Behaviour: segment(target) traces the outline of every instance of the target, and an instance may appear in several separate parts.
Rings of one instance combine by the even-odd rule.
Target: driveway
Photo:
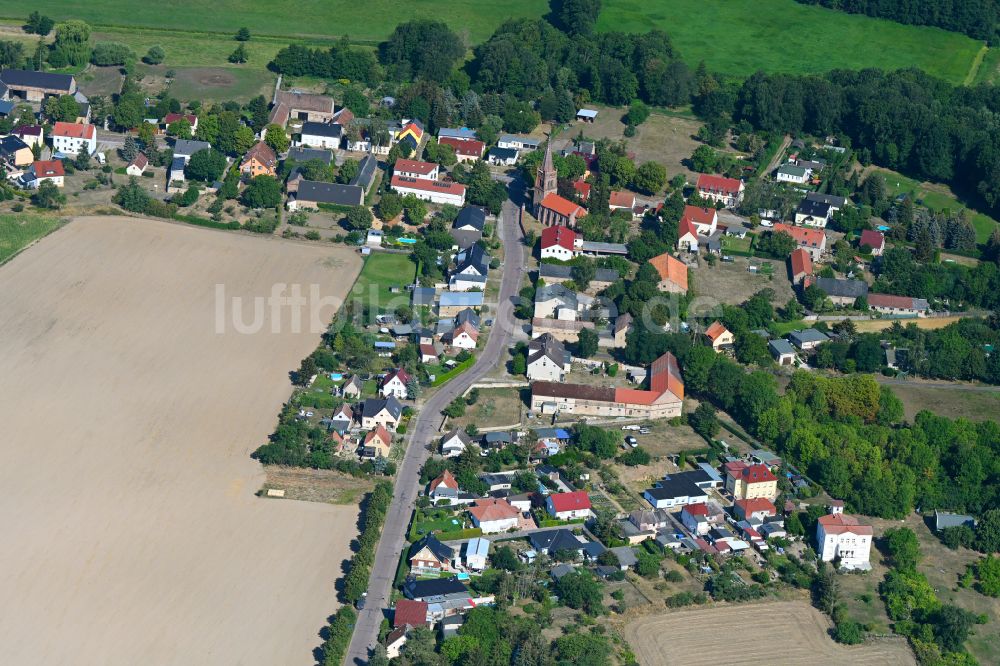
[[[494,326],[486,345],[471,368],[430,396],[414,419],[407,448],[398,472],[395,490],[377,550],[365,607],[359,614],[345,663],[358,666],[368,663],[370,651],[374,649],[381,623],[389,604],[390,594],[402,550],[406,545],[405,535],[420,486],[419,472],[437,441],[442,409],[474,383],[491,371],[505,358],[516,324],[513,314],[513,299],[517,293],[524,268],[521,247],[523,236],[518,222],[519,208],[509,199],[504,203],[500,228],[506,258],[500,288],[499,305],[494,317]]]

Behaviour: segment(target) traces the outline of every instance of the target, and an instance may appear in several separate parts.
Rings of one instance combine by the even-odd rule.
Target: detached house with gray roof
[[[562,382],[570,371],[572,356],[566,349],[563,343],[550,334],[545,333],[529,342],[527,357],[527,378],[532,381],[539,380]]]

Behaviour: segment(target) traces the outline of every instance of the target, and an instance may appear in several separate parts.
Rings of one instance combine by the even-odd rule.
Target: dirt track
[[[331,247],[314,247],[125,217],[77,219],[0,269],[0,446],[2,450],[0,521],[5,534],[0,543],[0,662],[7,664],[244,664],[312,664],[319,631],[336,606],[334,586],[355,531],[357,508],[254,498],[264,474],[248,455],[273,429],[275,414],[289,393],[288,372],[317,344],[317,334],[285,332],[247,335],[215,333],[215,285],[223,283],[231,295],[267,295],[274,282],[322,284],[324,295],[344,295],[361,266],[354,253]]]
[[[829,620],[817,610],[803,601],[762,603],[683,611],[645,617],[627,624],[625,636],[642,666],[715,666],[720,663],[733,664],[770,664],[822,666],[904,664],[915,663],[908,647],[903,640],[887,640],[867,645],[848,647],[836,643],[825,634],[830,626]],[[726,640],[727,635],[732,642],[727,647],[717,642]]]

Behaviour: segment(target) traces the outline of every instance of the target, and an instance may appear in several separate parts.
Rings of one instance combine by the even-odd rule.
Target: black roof
[[[449,561],[454,558],[455,552],[453,548],[442,543],[432,534],[428,534],[412,545],[409,551],[410,558],[426,546],[440,561]]]
[[[868,287],[867,283],[860,280],[848,279],[826,278],[821,277],[815,279],[815,285],[829,296],[836,297],[851,297],[855,298],[868,295]]]
[[[554,531],[537,532],[530,535],[530,540],[533,547],[539,550],[545,550],[549,552],[554,553],[560,550],[569,550],[578,551],[584,549],[584,543],[580,542],[572,532],[566,529],[552,530]]]
[[[364,401],[362,409],[362,417],[374,417],[384,409],[388,410],[394,419],[398,420],[401,416],[402,406],[393,395],[385,399],[369,399]]]
[[[456,326],[459,326],[464,323],[468,322],[478,330],[480,327],[480,318],[472,308],[466,308],[458,313],[455,318]]]
[[[807,200],[822,202],[838,208],[842,208],[846,205],[847,201],[846,197],[829,194],[823,194],[816,192],[810,192],[805,195]]]
[[[457,255],[458,264],[456,272],[461,273],[467,268],[473,268],[481,275],[486,275],[489,267],[490,257],[480,245],[474,244]]]
[[[543,278],[562,279],[570,279],[572,276],[572,266],[564,264],[553,264],[544,262],[539,265],[539,277]],[[594,277],[594,281],[601,282],[614,282],[618,280],[619,274],[615,269],[597,268]]]
[[[352,186],[360,186],[366,190],[370,187],[374,180],[378,164],[376,158],[371,155],[367,155],[360,160],[358,171],[348,184]]]
[[[10,87],[28,87],[52,89],[70,91],[73,86],[74,77],[70,75],[14,69],[7,69],[0,72],[0,81]]]
[[[826,217],[830,214],[831,204],[807,198],[799,203],[798,213],[815,217]]]
[[[340,139],[342,137],[343,129],[341,125],[308,121],[303,123],[301,133],[305,135],[327,137]]]
[[[453,594],[468,594],[469,590],[462,582],[453,578],[448,579],[409,580],[405,585],[404,590],[406,596],[412,599],[418,599],[448,595]]]
[[[298,186],[297,199],[301,200],[347,206],[361,205],[364,197],[364,189],[357,185],[345,185],[323,182],[303,180]]]
[[[333,163],[333,155],[330,150],[299,147],[295,147],[289,149],[286,159],[298,162],[304,162],[313,160],[317,160],[327,164]]]
[[[482,232],[485,226],[486,214],[485,210],[481,208],[473,206],[465,206],[459,213],[455,221],[453,222],[452,229],[456,230],[468,227]]]
[[[516,159],[518,155],[518,150],[511,148],[492,147],[489,152],[488,155],[504,160],[512,159]]]
[[[10,135],[0,138],[0,155],[11,155],[17,151],[29,147],[26,143],[18,137]]]
[[[649,495],[655,499],[670,499],[685,496],[696,496],[707,495],[706,491],[699,487],[696,483],[693,477],[678,474],[668,479],[661,481],[659,487],[651,488],[646,491]]]

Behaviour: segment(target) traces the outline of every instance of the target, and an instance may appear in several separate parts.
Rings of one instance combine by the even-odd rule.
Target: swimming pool
[[[343,375],[340,373],[331,373],[329,376],[330,380],[335,381],[339,381],[343,379]]]
[[[887,225],[877,225],[877,230],[884,232],[890,230],[890,227]]]
[[[398,242],[404,244],[414,244],[418,241],[416,239],[408,238],[398,238]]]

